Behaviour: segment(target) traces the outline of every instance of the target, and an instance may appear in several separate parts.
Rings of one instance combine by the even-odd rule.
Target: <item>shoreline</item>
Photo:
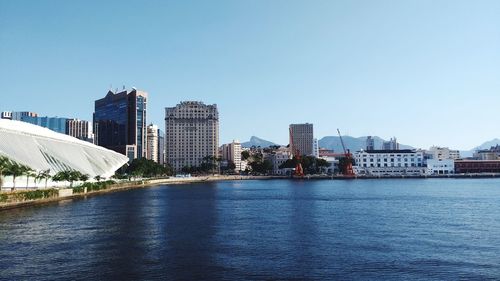
[[[13,209],[32,206],[49,204],[61,201],[83,198],[128,190],[143,188],[147,188],[160,185],[176,185],[207,182],[230,181],[261,180],[287,179],[292,180],[358,180],[381,179],[467,179],[490,178],[500,178],[500,174],[492,173],[490,174],[465,174],[410,176],[357,176],[353,177],[335,176],[306,176],[302,178],[295,178],[288,176],[211,176],[201,177],[179,178],[156,179],[117,183],[107,189],[93,191],[73,194],[71,189],[70,195],[24,201],[4,203],[0,203],[0,212]],[[9,194],[25,192],[31,190],[20,190],[13,192],[3,192],[3,194]],[[67,189],[59,189],[62,190],[69,190]]]

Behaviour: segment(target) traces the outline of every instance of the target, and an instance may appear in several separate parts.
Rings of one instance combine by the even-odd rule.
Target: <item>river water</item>
[[[5,280],[308,280],[460,280],[500,280],[500,179],[392,179],[381,180],[332,181],[328,180],[295,181],[289,180],[235,181],[159,186],[0,212],[0,279]]]

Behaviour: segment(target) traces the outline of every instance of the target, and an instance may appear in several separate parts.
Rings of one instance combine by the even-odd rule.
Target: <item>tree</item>
[[[66,170],[65,171],[61,171],[57,173],[52,177],[53,181],[59,182],[66,181],[70,181],[70,171]]]
[[[81,174],[79,178],[79,180],[85,182],[89,180],[89,175],[85,174]]]
[[[32,169],[26,166],[23,167],[25,167],[24,170],[24,174],[25,174],[27,178],[26,183],[26,189],[28,189],[29,185],[29,178],[32,177],[36,177],[37,174],[33,173],[36,172]]]
[[[246,151],[242,151],[241,154],[241,159],[243,160],[247,160],[250,156],[250,155],[249,151],[245,150]]]
[[[45,179],[45,188],[47,188],[47,184],[48,180],[51,176],[50,175],[50,169],[48,170],[41,171],[36,175],[35,179],[35,183],[37,181],[42,181],[40,180]]]
[[[16,188],[16,183],[15,185],[16,179],[17,177],[23,175],[29,168],[23,165],[19,164],[15,162],[11,162],[6,173],[13,176],[13,190],[17,189]]]
[[[94,181],[95,180],[98,182],[100,182],[101,178],[102,179],[100,175],[98,175],[94,177]]]
[[[8,158],[3,156],[0,156],[0,191],[3,184],[3,175],[9,168],[11,163],[10,162]]]

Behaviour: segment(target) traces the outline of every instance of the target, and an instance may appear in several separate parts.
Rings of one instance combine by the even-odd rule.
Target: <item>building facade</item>
[[[165,108],[165,135],[166,157],[167,161],[175,171],[181,171],[183,167],[199,167],[203,162],[204,158],[209,157],[218,157],[219,139],[219,117],[217,105],[206,105],[202,102],[190,101],[184,101],[174,107]]]
[[[66,134],[66,123],[68,119],[69,118],[55,117],[43,117],[27,116],[23,116],[19,118],[21,119],[12,119],[14,120],[18,120],[43,127],[62,134]]]
[[[354,154],[355,162],[355,166],[354,168],[357,174],[362,175],[385,176],[414,175],[422,175],[426,173],[426,168],[424,164],[424,151],[408,150],[372,150],[370,151],[359,151]]]
[[[247,168],[242,166],[242,162],[241,158],[242,148],[240,141],[236,140],[233,140],[233,142],[228,144],[223,144],[221,148],[221,155],[222,159],[229,162],[233,162],[235,166],[235,171],[240,171],[245,170],[241,168]]]
[[[457,150],[452,150],[447,147],[442,147],[432,146],[427,152],[428,155],[429,153],[430,159],[438,160],[453,159],[459,159],[460,157],[460,152]]]
[[[165,163],[165,134],[162,130],[158,129],[158,163],[162,165],[166,164]]]
[[[500,173],[500,160],[455,160],[455,174],[478,173]]]
[[[34,112],[23,111],[19,112],[18,112],[5,111],[1,113],[1,119],[7,119],[12,120],[23,121],[22,118],[25,117],[38,117],[38,114]]]
[[[399,150],[399,142],[398,144],[397,140],[396,137],[392,138],[388,141],[384,141],[382,146],[382,150]]]
[[[147,127],[147,145],[146,158],[153,161],[157,163],[159,162],[158,157],[158,126],[151,124]]]
[[[293,170],[292,168],[280,168],[280,166],[290,159],[292,159],[292,155],[290,151],[287,147],[281,147],[267,154],[266,154],[265,158],[271,162],[273,166],[273,174],[276,175],[284,175],[291,174]]]
[[[86,141],[91,141],[92,139],[89,122],[87,121],[76,119],[67,119],[66,122],[66,134],[73,137]]]
[[[427,169],[429,174],[432,175],[441,175],[454,174],[455,168],[454,161],[456,160],[452,159],[428,159],[427,162]]]
[[[306,123],[304,124],[291,124],[289,128],[290,130],[290,145],[293,151],[297,151],[301,155],[314,155],[313,151],[314,143],[313,124]]]
[[[116,91],[109,91],[105,97],[95,101],[94,121],[93,122],[95,143],[98,145],[132,157],[132,146],[135,146],[135,158],[139,158],[146,157],[146,126],[146,117],[148,93],[139,91],[134,88],[130,91],[124,90],[120,92]]]

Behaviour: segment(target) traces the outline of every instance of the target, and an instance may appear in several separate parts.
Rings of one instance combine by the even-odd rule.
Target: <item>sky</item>
[[[221,144],[235,139],[246,141],[253,135],[281,144],[288,144],[288,124],[293,123],[314,123],[315,138],[334,135],[339,127],[343,134],[354,136],[376,135],[386,139],[396,136],[400,142],[421,148],[437,145],[466,150],[500,136],[499,124],[500,82],[500,1],[423,0],[309,1],[277,0],[183,1],[54,1],[0,0],[0,111],[33,111],[43,115],[91,120],[95,100],[104,97],[109,89],[135,87],[149,93],[148,121],[164,127],[164,109],[185,100],[194,100],[217,105],[219,109]]]

